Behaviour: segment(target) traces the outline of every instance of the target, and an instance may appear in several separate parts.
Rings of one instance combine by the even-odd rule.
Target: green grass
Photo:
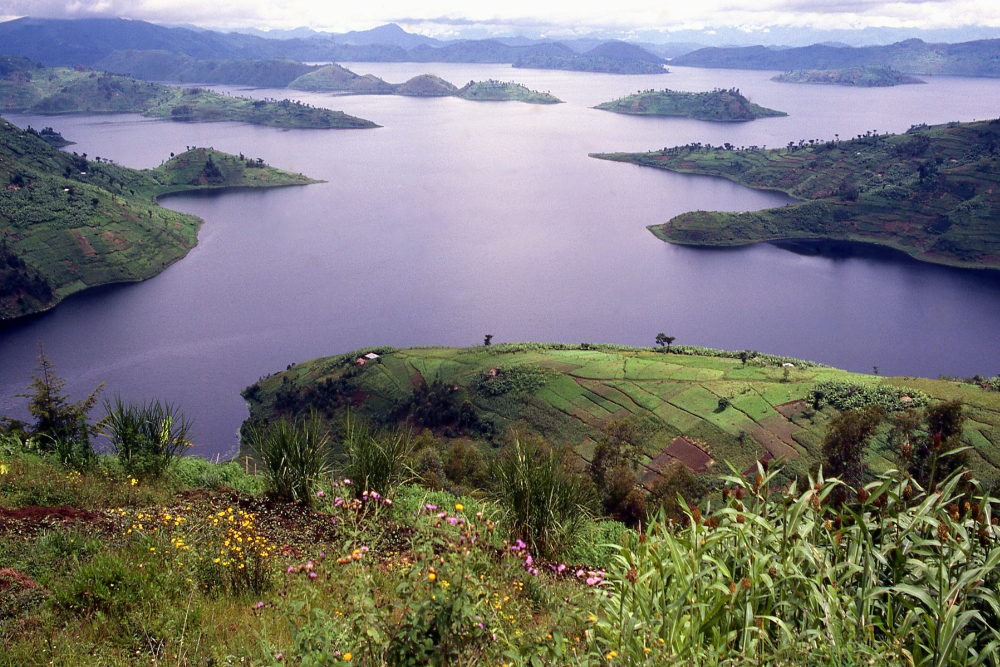
[[[665,89],[660,91],[646,90],[610,102],[599,104],[595,108],[623,114],[638,115],[681,117],[720,122],[743,122],[767,117],[786,116],[786,113],[766,108],[751,102],[736,89],[727,90],[719,89],[707,92],[684,92]]]
[[[847,140],[798,142],[779,149],[694,144],[644,153],[612,153],[591,155],[598,158],[632,163],[672,171],[725,178],[753,188],[785,192],[802,202],[757,212],[726,212],[694,211],[680,215],[663,224],[648,227],[659,238],[672,243],[709,246],[735,246],[771,240],[820,239],[873,243],[891,247],[924,261],[967,267],[1000,268],[1000,236],[996,223],[1000,202],[1000,148],[1000,120],[915,127],[902,135],[866,135]]]
[[[156,197],[183,191],[239,187],[260,188],[302,185],[316,182],[304,176],[269,167],[261,161],[198,147],[173,157],[155,169],[137,170],[56,150],[36,136],[0,119],[0,157],[5,168],[0,174],[0,256],[15,255],[18,275],[0,294],[0,320],[27,315],[54,307],[65,297],[89,287],[116,282],[133,282],[150,278],[187,254],[196,244],[201,219],[158,206]]]

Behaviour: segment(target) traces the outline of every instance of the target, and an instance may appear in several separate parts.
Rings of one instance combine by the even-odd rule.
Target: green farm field
[[[260,381],[243,392],[250,404],[251,420],[317,409],[331,419],[342,415],[349,405],[356,414],[384,423],[423,386],[444,388],[452,404],[475,412],[479,424],[490,423],[489,436],[450,423],[442,426],[446,436],[501,440],[508,431],[540,436],[553,445],[570,447],[585,461],[612,421],[629,420],[642,431],[646,480],[672,458],[666,448],[693,444],[712,460],[707,466],[693,469],[710,477],[729,472],[728,463],[741,471],[754,467],[757,460],[786,459],[785,475],[805,475],[818,461],[826,426],[839,412],[829,403],[814,404],[812,393],[820,383],[833,381],[852,386],[885,388],[899,396],[926,396],[930,401],[961,398],[969,418],[963,440],[973,448],[970,464],[978,478],[991,485],[1000,481],[1000,393],[956,381],[882,377],[852,373],[808,362],[753,353],[744,364],[738,353],[679,346],[666,353],[662,349],[607,346],[513,344],[468,348],[376,348],[306,361]],[[893,467],[892,453],[878,444],[871,449],[867,466],[874,471]],[[370,351],[381,355],[359,366],[357,360]]]

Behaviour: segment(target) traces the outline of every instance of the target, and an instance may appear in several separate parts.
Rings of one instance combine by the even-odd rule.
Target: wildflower
[[[455,510],[458,511],[462,511],[464,510],[464,506],[460,503],[457,503],[455,506]]]
[[[428,579],[431,581],[435,581],[436,579],[436,574],[433,572],[432,572],[428,574]]]
[[[260,601],[254,605],[255,610],[256,609],[260,609],[264,607],[265,605],[266,604],[262,601]]]
[[[283,660],[284,656],[284,654],[279,652],[275,657],[276,660],[279,661]]]
[[[597,621],[597,618],[592,613],[589,617],[589,621],[593,623]]]
[[[343,484],[346,486],[351,486],[352,484],[351,480],[347,478],[346,477],[343,481]]]
[[[612,660],[617,657],[618,654],[614,651],[610,651],[607,655],[607,660]]]
[[[138,482],[136,478],[132,477],[130,481],[131,486],[133,486],[137,485]]]
[[[352,654],[350,652],[346,652],[345,654],[344,652],[343,658],[345,661],[350,662],[352,658]]]
[[[425,509],[428,511],[435,511],[439,508],[435,505],[431,504],[425,504]]]
[[[325,493],[323,490],[319,490],[316,492],[316,496],[319,498],[323,498],[325,497]]]
[[[309,577],[310,579],[314,579],[318,576],[316,572],[312,571],[310,572],[309,573]]]

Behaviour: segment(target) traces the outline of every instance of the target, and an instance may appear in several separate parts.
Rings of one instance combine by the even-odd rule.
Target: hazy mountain
[[[439,46],[448,43],[443,41],[422,35],[407,32],[396,24],[391,23],[364,31],[353,31],[341,34],[335,34],[330,38],[336,43],[341,44],[364,45],[385,45],[396,46],[406,49],[410,49],[420,45]]]

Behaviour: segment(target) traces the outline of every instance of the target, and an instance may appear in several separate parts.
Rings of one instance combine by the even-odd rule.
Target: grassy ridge
[[[39,68],[7,57],[5,70],[0,70],[0,107],[8,112],[47,114],[93,113],[134,113],[180,121],[214,121],[225,120],[288,128],[343,129],[372,128],[379,126],[371,122],[336,111],[314,107],[294,101],[259,100],[228,96],[198,88],[178,88],[113,74],[101,73],[85,68]]]
[[[699,211],[683,214],[649,229],[660,238],[673,243],[712,246],[735,246],[764,241],[801,238],[872,242],[893,247],[921,260],[958,266],[1000,268],[1000,203],[998,153],[1000,120],[915,127],[901,135],[867,134],[847,141],[801,142],[777,149],[718,147],[697,144],[643,153],[592,154],[597,158],[633,163],[672,171],[722,177],[753,188],[781,191],[805,202],[757,212],[726,213]]]
[[[751,354],[744,365],[739,353],[685,347],[673,348],[668,355],[659,350],[621,347],[525,344],[469,348],[377,349],[382,358],[359,367],[354,362],[363,352],[312,360],[259,381],[245,392],[251,407],[251,420],[316,408],[335,416],[351,405],[355,411],[382,422],[421,385],[453,387],[449,400],[457,411],[466,400],[478,416],[476,424],[493,423],[497,434],[511,427],[522,432],[536,433],[554,445],[567,445],[588,461],[609,422],[629,419],[643,430],[646,482],[655,481],[656,472],[673,458],[680,458],[708,476],[727,472],[726,461],[743,470],[759,459],[787,457],[787,474],[804,474],[818,461],[825,425],[838,412],[827,403],[815,410],[811,396],[819,383],[834,381],[860,387],[880,387],[894,397],[922,391],[933,399],[962,398],[970,408],[965,440],[975,448],[971,466],[979,478],[991,484],[1000,483],[1000,460],[995,453],[1000,442],[1000,394],[973,386],[946,381],[866,376],[793,359]],[[891,452],[875,448],[867,464],[876,471],[893,467]],[[688,444],[701,449],[712,461],[706,466],[698,465]],[[481,438],[474,430],[451,422],[447,429]]]
[[[196,246],[201,219],[161,208],[154,199],[160,195],[188,190],[236,187],[274,187],[312,183],[307,177],[268,167],[259,162],[199,147],[179,155],[155,169],[137,170],[56,150],[38,137],[0,120],[0,228],[6,251],[19,266],[9,265],[18,276],[3,284],[0,293],[0,319],[23,316],[53,307],[66,296],[88,287],[117,282],[132,282],[151,278]]]
[[[825,84],[864,87],[889,87],[899,85],[926,83],[924,81],[902,73],[889,66],[864,66],[851,68],[830,70],[795,70],[775,76],[771,80],[779,82]]]
[[[784,112],[766,108],[751,102],[736,89],[725,90],[719,89],[708,92],[684,92],[665,89],[661,91],[642,91],[611,102],[599,104],[595,108],[623,114],[684,117],[710,121],[727,122],[737,122],[748,121],[766,117],[787,116]]]

